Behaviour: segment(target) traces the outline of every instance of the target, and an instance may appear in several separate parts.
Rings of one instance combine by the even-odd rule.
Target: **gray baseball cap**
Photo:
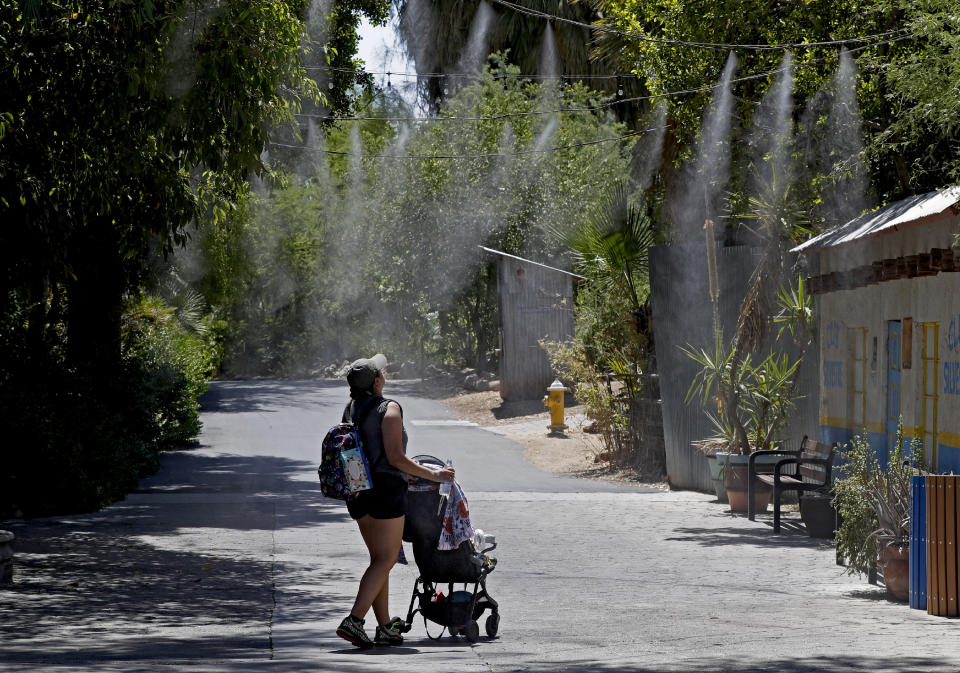
[[[352,390],[366,390],[372,387],[377,375],[379,371],[387,368],[387,359],[383,354],[379,353],[369,358],[362,358],[357,360],[352,363],[346,377],[348,384]]]

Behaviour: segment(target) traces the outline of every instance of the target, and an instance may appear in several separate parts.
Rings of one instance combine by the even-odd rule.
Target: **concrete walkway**
[[[0,589],[0,671],[415,671],[792,671],[960,671],[960,638],[956,621],[933,617],[885,599],[882,589],[841,573],[830,550],[802,535],[773,536],[768,518],[749,523],[702,493],[649,491],[553,477],[524,463],[520,446],[480,428],[451,424],[442,405],[410,396],[401,398],[415,447],[439,455],[453,455],[477,525],[497,535],[499,564],[487,587],[501,605],[501,637],[472,645],[447,637],[433,642],[419,619],[402,647],[359,652],[333,634],[351,603],[366,556],[358,532],[340,504],[320,498],[315,473],[316,433],[336,411],[344,392],[334,385],[260,382],[216,385],[205,416],[203,447],[165,455],[162,469],[125,500],[98,513],[1,524],[18,535],[15,583]],[[392,612],[405,615],[417,572],[409,566],[395,569],[391,584]]]

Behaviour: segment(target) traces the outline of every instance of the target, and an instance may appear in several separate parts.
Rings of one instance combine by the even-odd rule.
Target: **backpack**
[[[345,470],[343,456],[360,456],[366,469],[369,483],[369,469],[363,449],[359,429],[368,414],[376,405],[380,398],[374,398],[365,402],[365,406],[359,409],[356,422],[342,422],[330,428],[323,439],[321,449],[321,460],[318,470],[323,495],[330,498],[347,501],[354,499],[357,495],[351,487],[351,480]]]

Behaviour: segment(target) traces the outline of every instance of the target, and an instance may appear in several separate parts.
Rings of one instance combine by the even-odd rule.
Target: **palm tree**
[[[644,202],[632,202],[629,197],[627,184],[622,182],[615,185],[609,194],[585,225],[561,238],[570,249],[578,270],[585,274],[590,282],[597,283],[606,296],[626,296],[629,300],[634,328],[622,333],[620,345],[605,352],[594,365],[609,369],[621,377],[630,395],[636,397],[641,391],[640,374],[652,349],[653,333],[651,328],[649,294],[649,248],[656,242],[656,232]]]
[[[469,40],[473,19],[484,0],[393,0],[398,19],[398,32],[415,64],[418,73],[445,74],[457,73],[463,52]],[[494,16],[487,40],[488,52],[509,51],[508,61],[519,66],[522,73],[534,75],[540,72],[541,57],[547,21],[540,17],[527,15],[497,4],[490,4]],[[613,61],[606,58],[595,58],[592,53],[593,37],[590,29],[560,21],[553,21],[548,23],[553,32],[560,76],[611,74]],[[591,3],[565,0],[523,0],[522,5],[534,10],[586,24],[590,24],[599,18]],[[420,93],[433,109],[456,79],[441,77],[423,77],[419,83]],[[619,82],[615,79],[590,79],[585,82],[592,88],[611,93],[627,86],[635,86],[633,78]]]
[[[625,183],[618,183],[594,214],[583,227],[568,236],[566,242],[571,249],[578,267],[599,279],[613,291],[626,287],[635,315],[641,311],[646,303],[649,268],[648,248],[655,243],[655,232],[653,224],[642,204],[630,203]]]

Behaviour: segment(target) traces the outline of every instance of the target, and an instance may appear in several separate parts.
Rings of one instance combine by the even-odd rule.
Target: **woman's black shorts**
[[[362,492],[355,498],[347,503],[348,511],[352,519],[357,520],[368,514],[375,519],[391,519],[400,517],[405,515],[407,510],[407,495],[408,485],[406,479],[400,476],[387,473],[373,473],[374,488]]]

